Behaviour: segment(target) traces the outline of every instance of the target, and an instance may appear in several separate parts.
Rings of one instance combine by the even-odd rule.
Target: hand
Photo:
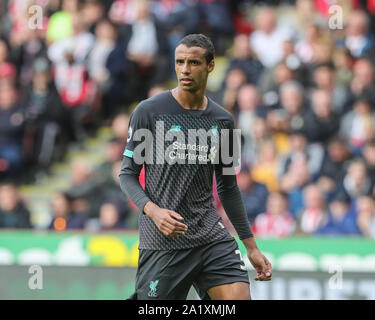
[[[165,209],[159,207],[155,204],[149,201],[144,208],[145,213],[151,218],[157,227],[161,232],[167,236],[174,238],[185,234],[185,233],[188,228],[185,224],[176,220],[184,221],[184,218],[176,212],[171,210]]]
[[[254,280],[259,281],[267,281],[271,280],[272,276],[272,268],[271,264],[265,256],[257,249],[258,248],[252,250],[249,252],[248,250],[248,256],[249,260],[255,269],[257,273],[257,275],[254,279]]]

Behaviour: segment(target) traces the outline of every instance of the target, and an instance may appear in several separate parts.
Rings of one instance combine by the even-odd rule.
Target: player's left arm
[[[246,247],[249,260],[257,272],[257,276],[253,280],[267,281],[272,279],[272,268],[271,264],[265,256],[260,251],[257,245],[251,230],[251,226],[246,214],[244,205],[240,191],[237,184],[235,172],[232,176],[228,174],[223,175],[222,170],[218,165],[215,169],[216,180],[217,184],[217,189],[220,200],[229,219],[233,225],[240,239]]]
[[[215,165],[215,173],[217,185],[217,191],[225,211],[229,219],[233,225],[240,239],[244,244],[247,250],[247,256],[257,272],[257,276],[253,280],[267,281],[272,279],[272,268],[270,263],[266,257],[259,250],[251,230],[251,226],[246,213],[244,204],[237,182],[235,168],[239,165],[240,159],[240,137],[234,129],[234,122],[232,118],[227,124],[229,139],[224,139],[223,134],[221,141],[221,148],[227,149],[232,158],[227,165],[226,163],[229,158],[225,160],[220,158]],[[226,148],[225,144],[229,144]]]

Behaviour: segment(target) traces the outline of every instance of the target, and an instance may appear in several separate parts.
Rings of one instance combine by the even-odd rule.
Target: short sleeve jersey
[[[176,238],[166,237],[146,214],[141,214],[139,224],[140,240],[139,249],[167,250],[182,249],[195,247],[231,236],[223,225],[221,217],[217,214],[212,193],[213,189],[213,175],[216,168],[227,165],[231,166],[233,162],[223,162],[220,152],[228,151],[228,160],[233,154],[233,136],[234,122],[230,113],[210,99],[205,110],[189,110],[182,107],[173,96],[169,90],[141,102],[133,112],[130,119],[128,141],[123,155],[134,159],[135,163],[144,165],[145,173],[145,193],[157,206],[175,211],[184,218],[183,223],[187,224],[188,228],[184,235]],[[228,147],[222,150],[224,139]]]

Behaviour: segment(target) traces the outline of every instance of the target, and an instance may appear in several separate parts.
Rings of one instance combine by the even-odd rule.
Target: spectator
[[[112,180],[113,164],[117,162],[122,160],[123,153],[125,148],[122,139],[114,137],[107,142],[105,150],[106,157],[106,161],[101,164],[95,171],[95,176],[99,183],[105,183]]]
[[[0,228],[31,228],[30,215],[29,211],[21,199],[16,188],[14,184],[8,183],[10,184],[5,183],[5,184],[0,185]]]
[[[134,218],[132,206],[129,200],[122,192],[120,187],[119,174],[121,166],[122,151],[123,151],[117,143],[113,141],[108,144],[107,150],[108,161],[99,166],[91,176],[85,183],[89,188],[87,193],[77,197],[73,204],[74,206],[81,203],[85,215],[89,218],[88,225],[91,228],[97,229],[98,219],[100,223],[100,211],[103,204],[108,203],[115,205],[119,213],[119,218],[121,221],[121,225],[125,224],[127,227],[136,228],[138,222]],[[77,209],[81,211],[82,209]]]
[[[138,101],[146,98],[148,90],[154,85],[162,83],[168,79],[169,74],[169,43],[162,25],[155,20],[151,14],[150,2],[145,0],[137,1],[137,15],[134,21],[130,24],[120,26],[120,37],[124,44],[126,49],[126,56],[129,61],[129,65],[126,71],[130,81],[128,93],[131,95],[127,98],[131,101]]]
[[[372,196],[362,196],[357,199],[356,203],[357,211],[357,224],[363,236],[375,238],[374,228],[375,224],[375,202]]]
[[[267,68],[271,68],[281,61],[283,52],[282,45],[284,41],[292,37],[292,32],[284,27],[277,26],[277,18],[273,9],[269,8],[263,8],[256,17],[256,29],[250,36],[251,45],[262,64]]]
[[[0,38],[0,65],[7,62],[8,61],[9,51],[8,45],[5,40]]]
[[[298,217],[298,215],[304,207],[303,202],[303,191],[306,186],[312,181],[311,173],[308,166],[308,162],[305,154],[299,153],[294,156],[291,160],[289,167],[285,174],[280,177],[280,190],[287,193],[289,201],[289,208],[294,217]]]
[[[221,55],[225,53],[225,43],[222,39],[232,38],[234,33],[234,27],[231,6],[229,1],[213,0],[199,0],[197,9],[200,15],[201,21],[204,21],[203,30],[209,34],[215,47],[216,52]]]
[[[56,41],[69,37],[73,35],[73,16],[78,13],[79,9],[79,0],[62,0],[61,10],[56,12],[51,16],[49,20],[47,32],[46,37],[48,44],[50,44]]]
[[[113,163],[112,168],[111,179],[109,179],[104,183],[100,186],[99,190],[103,190],[102,193],[102,198],[101,202],[111,202],[116,204],[119,209],[121,213],[121,219],[125,221],[128,226],[132,226],[134,227],[134,223],[132,213],[133,213],[131,204],[129,199],[121,192],[120,185],[119,174],[121,167],[121,161],[117,161]],[[138,221],[138,214],[136,217]],[[142,185],[144,188],[144,183]],[[136,221],[135,225],[137,225]]]
[[[259,153],[260,147],[264,141],[270,139],[273,141],[266,123],[266,120],[262,117],[256,116],[254,120],[253,125],[250,129],[251,130],[249,135],[252,139],[244,139],[244,144],[241,149],[241,157],[245,163],[255,163],[256,160]],[[276,142],[275,147],[277,148]]]
[[[355,2],[357,1],[351,1],[353,2],[352,4],[354,8],[361,8],[367,15],[369,19],[369,32],[373,34],[375,31],[375,20],[374,22],[375,14],[375,7],[372,1],[370,0],[363,0],[365,1],[361,1]]]
[[[92,48],[89,53],[88,60],[88,71],[91,78],[101,87],[105,87],[109,79],[109,73],[106,65],[108,58],[111,53],[115,48],[117,35],[115,26],[111,24],[108,20],[101,20],[98,24],[95,33],[95,41]]]
[[[367,141],[364,147],[362,152],[363,156],[366,166],[366,168],[372,184],[375,185],[375,139],[370,139],[372,140]]]
[[[284,83],[291,81],[296,80],[296,75],[294,71],[290,67],[289,69],[288,65],[283,61],[277,64],[274,68],[264,71],[259,79],[259,83],[258,87],[264,98],[264,103],[268,106],[273,106],[279,103],[279,99],[278,95],[281,87]]]
[[[123,44],[119,41],[117,41],[117,28],[109,21],[104,19],[97,23],[97,26],[95,30],[95,41],[93,47],[88,56],[88,70],[90,77],[96,84],[102,95],[102,113],[104,118],[112,117],[116,112],[124,97],[124,91],[126,91],[127,82],[125,74],[126,60],[124,53],[125,49]]]
[[[373,187],[371,180],[367,174],[366,166],[362,159],[355,159],[349,164],[347,172],[344,178],[343,182],[338,188],[339,192],[345,194],[350,200],[354,200],[358,197],[363,195],[367,195],[371,194]]]
[[[334,137],[328,144],[327,151],[324,158],[321,170],[320,171],[320,176],[317,182],[322,190],[328,194],[334,191],[337,187],[343,183],[343,180],[346,174],[348,165],[352,157],[347,144],[345,140],[338,137]]]
[[[24,99],[25,103],[25,117],[27,124],[28,134],[32,136],[34,143],[28,147],[32,156],[33,162],[45,168],[52,163],[53,160],[62,158],[66,147],[65,143],[71,139],[68,133],[72,131],[69,121],[69,116],[68,111],[64,108],[56,88],[50,76],[48,64],[46,59],[41,58],[34,61],[32,85],[26,90]]]
[[[287,199],[284,193],[274,192],[268,196],[267,203],[267,211],[257,216],[252,227],[253,229],[253,233],[258,237],[277,237],[277,238],[290,236],[294,232],[295,226],[295,222],[293,218],[288,211]]]
[[[239,108],[237,127],[241,129],[241,133],[245,140],[245,144],[249,143],[252,138],[252,134],[251,130],[252,128],[259,109],[261,109],[260,102],[260,98],[256,88],[252,85],[248,84],[244,85],[239,89],[237,99],[237,104]]]
[[[280,102],[281,106],[278,108],[269,112],[267,115],[267,123],[271,130],[278,132],[288,132],[291,128],[296,129],[300,129],[303,124],[303,116],[305,112],[304,103],[304,94],[303,87],[296,81],[289,81],[280,86]]]
[[[353,77],[353,72],[352,68],[353,60],[348,50],[339,49],[335,49],[332,56],[332,61],[334,65],[335,69],[335,74],[334,79],[337,86],[341,86],[345,88],[349,88]],[[348,93],[345,94],[348,96]],[[334,99],[335,101],[335,96]]]
[[[325,143],[337,133],[340,125],[339,118],[338,114],[333,111],[332,101],[331,94],[327,91],[318,89],[312,92],[312,109],[306,112],[303,117],[303,122],[301,130],[305,133],[309,142]]]
[[[82,13],[78,13],[72,17],[73,27],[73,34],[70,36],[57,41],[50,46],[48,50],[48,56],[53,63],[57,66],[61,65],[68,62],[84,63],[88,55],[94,44],[95,36],[88,32],[87,27],[82,20]]]
[[[266,211],[266,206],[265,206],[269,192],[268,191],[266,185],[256,182],[252,178],[251,169],[247,164],[242,165],[239,173],[237,176],[237,180],[239,188],[241,192],[242,198],[244,202],[247,215],[250,222],[253,223],[257,215]]]
[[[111,203],[103,203],[100,208],[100,215],[99,213],[100,220],[100,229],[103,230],[108,230],[106,231],[124,229],[125,227],[124,221],[121,220],[120,215],[121,215],[118,208],[115,204]]]
[[[298,77],[300,77],[301,62],[300,59],[295,52],[295,47],[294,40],[290,39],[285,39],[282,44],[282,57],[281,61],[277,63],[274,67],[265,69],[262,74],[259,80],[259,89],[265,96],[266,104],[271,105],[275,104],[276,98],[274,97],[275,93],[278,94],[280,86],[284,83],[294,80]]]
[[[171,1],[158,1],[152,3],[152,11],[156,18],[166,26],[169,32],[167,33],[171,36],[170,41],[171,45],[173,43],[172,39],[175,37],[182,40],[182,37],[190,33],[196,33],[199,28],[199,19],[198,8],[197,3],[182,0],[173,0]],[[175,48],[175,44],[170,48]]]
[[[246,74],[242,69],[236,68],[235,69],[231,69],[225,77],[224,81],[220,90],[212,94],[211,94],[214,101],[216,101],[222,105],[225,109],[232,113],[235,119],[237,118],[237,107],[236,102],[239,89],[242,85],[246,84]]]
[[[8,39],[11,46],[15,48],[20,46],[29,39],[28,38],[31,28],[29,28],[30,24],[30,17],[28,13],[28,8],[33,4],[29,1],[19,0],[9,0],[8,12],[9,18],[8,25],[6,26]],[[35,30],[38,34],[40,30],[43,34],[46,27],[47,22],[45,18],[41,17],[41,24],[37,25],[39,30]],[[37,5],[39,5],[43,11],[47,3],[43,1],[38,1]],[[35,32],[33,30],[30,32]]]
[[[300,40],[296,43],[296,47],[295,49],[298,56],[302,62],[308,64],[313,62],[314,52],[314,47],[316,43],[321,36],[321,30],[316,24],[312,23],[310,24],[306,24],[302,29],[302,36]],[[311,2],[310,0],[306,2]]]
[[[299,214],[300,218],[299,218],[297,223],[298,227],[296,232],[304,234],[312,234],[316,232],[318,228],[322,225],[327,214],[327,210],[325,201],[324,196],[322,192],[317,185],[312,184],[305,187],[303,194],[304,204],[304,210]]]
[[[295,40],[292,38],[284,40],[284,41],[282,45],[282,49],[283,53],[282,61],[284,61],[287,67],[294,72],[298,72],[300,68],[302,63],[298,55],[296,54],[295,49]]]
[[[112,130],[114,134],[114,136],[122,141],[124,146],[124,151],[125,149],[125,145],[128,134],[129,117],[126,113],[121,113],[116,116],[115,117],[112,122]]]
[[[309,49],[312,51],[308,53],[308,58],[306,62],[301,65],[301,69],[299,73],[299,80],[303,86],[310,87],[314,85],[314,80],[313,75],[315,68],[323,64],[330,64],[334,50],[334,46],[331,38],[329,34],[324,30],[318,27],[317,26],[317,30],[312,29],[310,32],[313,34],[308,36],[312,38],[309,40]],[[296,51],[299,56],[303,53],[296,47]],[[299,58],[303,61],[303,57]]]
[[[278,163],[278,156],[276,148],[274,143],[270,140],[266,140],[260,143],[258,157],[252,168],[252,177],[256,182],[265,184],[270,192],[278,191],[279,187],[279,182],[277,178],[279,168]]]
[[[85,225],[85,219],[83,215],[72,210],[72,204],[71,200],[67,194],[61,193],[57,193],[52,199],[52,220],[48,228],[55,231],[64,231],[68,229],[83,229]]]
[[[299,24],[295,25],[295,30],[302,30],[307,27],[311,26],[315,23],[319,22],[319,15],[316,9],[316,6],[315,1],[307,0],[296,0],[295,3],[296,7],[297,23]]]
[[[325,91],[329,93],[331,97],[332,101],[332,108],[334,112],[338,115],[344,114],[347,110],[344,109],[346,103],[348,99],[347,88],[346,88],[335,83],[334,72],[334,67],[330,64],[323,64],[316,67],[313,73],[313,78],[317,89]]]
[[[88,217],[97,216],[98,212],[94,210],[99,207],[98,203],[102,200],[98,197],[97,182],[93,179],[94,173],[94,168],[84,161],[76,160],[72,166],[72,170],[71,187],[65,191],[66,195],[70,198],[71,202],[71,206],[74,211],[80,214],[85,215]]]
[[[0,38],[0,84],[4,82],[9,82],[13,84],[15,84],[16,76],[16,68],[14,64],[11,61],[8,44],[5,40]]]
[[[111,21],[118,24],[131,24],[135,21],[138,14],[138,10],[139,10],[138,6],[137,1],[133,0],[115,0],[110,7],[110,9],[108,14]]]
[[[26,28],[24,36],[26,38],[17,46],[12,46],[12,60],[17,64],[15,65],[21,66],[18,71],[19,77],[19,82],[22,87],[26,87],[32,80],[33,70],[35,61],[40,58],[45,58],[47,55],[47,46],[44,40],[44,34],[38,29]]]
[[[309,172],[311,174],[312,178],[316,178],[319,174],[322,164],[324,156],[324,151],[321,145],[316,143],[312,144],[308,144],[307,138],[300,130],[295,130],[290,132],[289,136],[290,148],[289,152],[287,152],[285,156],[281,158],[280,163],[280,176],[284,175],[288,170],[289,172],[289,167],[294,160],[299,158],[302,156],[306,158]]]
[[[250,44],[249,37],[244,34],[240,34],[235,36],[234,40],[232,53],[229,61],[229,65],[226,74],[233,69],[240,69],[246,72],[246,82],[252,84],[257,84],[261,74],[263,70],[263,67],[259,60],[255,57],[251,49]]]
[[[374,87],[375,89],[375,74],[374,67],[371,62],[367,59],[361,58],[356,61],[353,67],[354,76],[350,85],[350,89],[349,104],[350,102],[354,103],[356,99],[361,98],[359,97],[364,97],[373,103],[375,102]]]
[[[366,142],[367,141],[375,137],[375,116],[372,110],[371,104],[368,100],[363,98],[356,99],[356,101],[351,112],[347,113],[341,120],[340,127],[340,135],[346,139],[349,143],[350,148],[352,152],[356,155],[360,155],[362,149]]]
[[[329,212],[322,226],[318,228],[315,234],[318,235],[339,236],[340,235],[359,235],[360,231],[356,223],[356,216],[354,211],[350,209],[350,200],[345,194],[341,193],[337,193],[330,203],[329,206]]]
[[[53,63],[53,74],[55,83],[61,99],[71,115],[71,121],[73,125],[75,138],[78,142],[82,142],[88,135],[85,128],[84,124],[90,112],[93,108],[96,95],[97,89],[93,82],[88,76],[88,71],[85,62],[88,54],[94,44],[94,36],[87,31],[87,26],[84,25],[81,19],[81,15],[77,14],[73,19],[74,36],[62,39],[52,44],[48,51],[48,55]]]
[[[83,20],[85,25],[87,25],[91,33],[95,34],[96,29],[97,25],[104,17],[105,11],[104,13],[104,8],[103,1],[99,0],[85,0],[82,5],[81,10]]]
[[[307,70],[308,72],[312,72],[316,66],[317,66],[321,64],[326,64],[331,62],[332,57],[334,50],[334,46],[333,42],[331,38],[327,33],[323,33],[317,40],[314,44],[313,49],[313,56],[312,61],[308,64],[307,65]],[[311,76],[310,73],[309,76]]]
[[[365,12],[361,10],[354,10],[350,13],[345,30],[345,36],[344,43],[345,47],[349,49],[352,56],[356,58],[363,56],[364,52],[369,48],[374,45],[373,39],[369,31],[369,21],[367,16]]]
[[[160,21],[165,27],[170,49],[174,50],[178,42],[186,35],[192,33],[198,33],[199,29],[200,16],[198,10],[198,4],[197,2],[181,0],[173,0],[171,1],[156,1],[152,2],[152,11],[158,21]],[[171,61],[174,65],[174,58],[172,57]]]
[[[15,86],[16,84],[17,75],[17,71],[13,64],[8,62],[6,62],[0,65],[0,84],[5,83],[5,84],[9,84]]]
[[[0,176],[4,177],[15,178],[18,174],[24,163],[23,150],[23,146],[24,130],[25,126],[23,105],[18,100],[16,89],[11,83],[4,83],[0,85]]]

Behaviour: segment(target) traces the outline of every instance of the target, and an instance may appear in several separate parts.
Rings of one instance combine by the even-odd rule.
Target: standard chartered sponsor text
[[[209,163],[214,164],[223,163],[227,169],[233,169],[240,163],[241,145],[241,129],[220,129],[220,140],[215,126],[208,130],[200,129],[187,129],[187,138],[182,130],[169,130],[165,132],[164,121],[156,121],[156,132],[154,133],[150,130],[142,128],[133,131],[133,142],[137,143],[132,152],[132,156],[136,164],[163,164],[167,162],[169,164],[205,164]],[[208,142],[210,138],[210,145]]]

